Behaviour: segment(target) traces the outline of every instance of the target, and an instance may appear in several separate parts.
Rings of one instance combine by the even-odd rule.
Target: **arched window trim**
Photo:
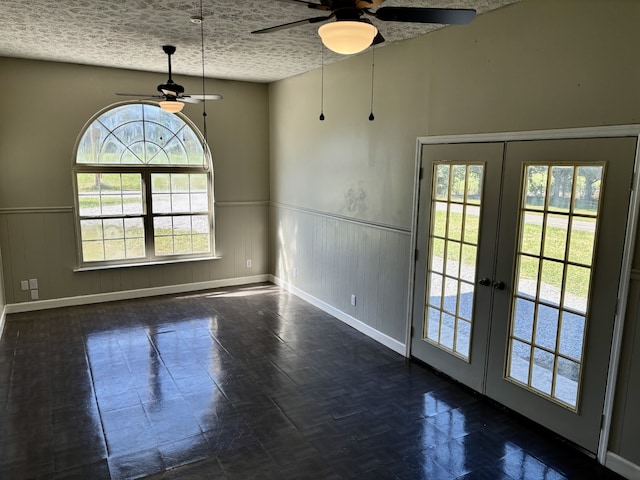
[[[177,116],[183,124],[177,129],[171,129],[174,125],[149,119],[129,120],[108,128],[100,119],[111,110],[129,105],[148,106],[160,109],[154,102],[129,101],[115,103],[99,111],[85,123],[76,140],[73,152],[72,181],[74,196],[74,220],[77,258],[76,271],[217,259],[215,252],[213,171],[210,150],[202,134],[192,121],[182,114],[167,114]],[[128,151],[141,161],[134,163],[78,162],[79,149],[85,133],[97,122],[107,133],[95,151],[100,154],[109,137],[116,138],[124,147],[122,156]],[[164,148],[177,138],[188,163],[151,163],[159,155],[171,156],[158,142],[146,137],[146,125],[157,125],[167,129],[173,136],[164,142]],[[190,163],[185,142],[178,136],[188,128],[195,136],[202,150],[201,164]],[[133,122],[142,122],[143,138],[127,144],[114,133],[122,126]],[[143,159],[130,150],[133,144],[143,142]],[[96,179],[92,190],[83,183],[90,175]],[[107,211],[106,204],[114,200],[119,211]],[[147,157],[147,145],[155,144],[158,148]],[[102,185],[105,175],[112,185]],[[89,207],[96,201],[99,207]],[[113,191],[113,180],[118,187]],[[125,182],[129,186],[125,192]]]

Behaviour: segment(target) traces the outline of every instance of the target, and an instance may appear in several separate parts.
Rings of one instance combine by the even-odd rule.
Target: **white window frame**
[[[113,268],[207,260],[218,258],[215,254],[214,188],[211,152],[204,137],[192,121],[181,113],[169,114],[178,116],[195,135],[203,148],[202,164],[152,164],[104,163],[78,163],[78,151],[82,138],[91,125],[103,115],[113,109],[129,105],[145,105],[160,108],[156,103],[135,101],[133,102],[120,102],[109,106],[95,114],[84,126],[77,138],[73,153],[72,181],[74,198],[74,222],[76,242],[77,264],[74,271],[95,270]],[[77,174],[141,174],[142,212],[134,214],[125,213],[114,215],[81,215]],[[142,218],[144,229],[145,257],[99,260],[84,260],[83,255],[83,245],[81,221],[89,219],[109,219],[112,218]],[[153,200],[151,178],[153,174],[207,174],[207,211],[153,212]],[[208,217],[209,248],[207,253],[195,253],[155,255],[154,219],[165,217],[185,217],[194,215]]]

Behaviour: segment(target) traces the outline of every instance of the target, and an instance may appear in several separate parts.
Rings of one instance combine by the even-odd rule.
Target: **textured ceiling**
[[[200,0],[134,0],[118,1],[96,0],[1,0],[2,19],[0,31],[0,56],[47,60],[160,72],[166,72],[166,57],[161,48],[165,44],[175,45],[178,49],[172,59],[174,74],[202,75],[200,26],[190,22],[189,18],[200,14]],[[321,62],[321,42],[316,33],[317,25],[307,24],[290,29],[262,35],[251,35],[250,31],[324,14],[303,5],[273,0],[203,0],[206,77],[267,82],[292,76],[318,67]],[[519,0],[387,0],[384,6],[475,8],[479,15]],[[439,26],[373,20],[386,39],[385,45],[424,34]],[[345,58],[328,51],[325,55],[325,62],[330,63]]]

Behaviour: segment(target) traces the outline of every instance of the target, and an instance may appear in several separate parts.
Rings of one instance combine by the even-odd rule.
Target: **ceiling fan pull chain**
[[[369,118],[368,116],[369,121],[374,121],[375,117],[373,113],[374,95],[374,79],[375,57],[375,47],[372,47],[371,52],[372,50],[372,55],[371,78],[371,108]]]
[[[321,57],[322,61],[321,70],[321,113],[319,117],[320,122],[321,121],[325,121],[325,117],[323,112],[324,104],[324,46],[321,42]]]

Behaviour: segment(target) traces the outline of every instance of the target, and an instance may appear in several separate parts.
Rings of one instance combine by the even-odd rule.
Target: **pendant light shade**
[[[161,109],[170,113],[176,113],[181,112],[184,106],[184,103],[174,100],[167,100],[159,102]]]
[[[329,49],[337,53],[346,55],[361,52],[371,45],[378,32],[376,27],[372,24],[360,21],[338,21],[325,24],[319,27],[318,33],[321,38],[324,45]]]

